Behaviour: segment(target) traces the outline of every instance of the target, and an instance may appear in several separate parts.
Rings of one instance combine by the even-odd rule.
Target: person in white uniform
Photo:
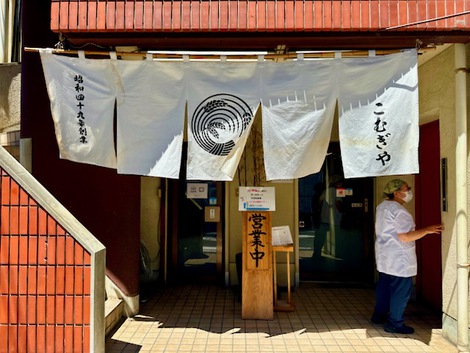
[[[400,179],[395,179],[386,184],[384,191],[385,200],[377,206],[375,227],[376,235],[375,248],[376,264],[379,277],[376,289],[376,302],[374,311],[371,321],[376,324],[384,324],[384,330],[391,333],[410,334],[414,332],[413,328],[404,324],[403,315],[412,292],[413,278],[417,273],[417,263],[415,247],[415,241],[429,234],[439,233],[443,228],[441,224],[434,225],[416,230],[413,218],[403,205],[413,199],[411,189],[406,182]]]

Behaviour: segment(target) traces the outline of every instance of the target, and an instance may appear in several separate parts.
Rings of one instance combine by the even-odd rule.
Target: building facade
[[[422,242],[419,249],[420,272],[416,280],[416,297],[443,312],[443,334],[458,345],[466,344],[461,335],[462,314],[456,288],[467,288],[466,304],[468,308],[468,280],[465,286],[458,279],[466,269],[457,243],[466,236],[467,194],[466,184],[468,149],[459,142],[467,134],[466,113],[468,105],[459,85],[469,51],[470,22],[468,1],[199,1],[41,1],[23,0],[23,46],[30,48],[54,47],[69,50],[84,50],[91,58],[99,52],[116,51],[125,59],[128,52],[192,52],[195,56],[204,51],[247,51],[277,54],[277,60],[289,60],[289,54],[301,51],[317,51],[329,56],[331,51],[357,51],[356,56],[371,50],[384,51],[417,48],[420,53],[419,79],[421,151],[421,174],[403,176],[417,190],[415,202],[409,205],[419,227],[439,219],[446,225],[443,234]],[[233,182],[202,181],[209,195],[203,200],[190,200],[185,196],[187,181],[116,174],[115,170],[72,162],[60,159],[39,54],[33,50],[24,52],[22,68],[21,138],[30,141],[30,150],[23,153],[30,158],[32,174],[107,247],[108,292],[126,299],[128,315],[137,314],[139,298],[156,272],[160,282],[217,281],[226,286],[237,284],[237,254],[241,252],[242,217],[238,209],[238,188],[255,184],[275,187],[277,208],[273,215],[273,225],[288,225],[292,232],[295,250],[291,270],[296,285],[308,280],[347,281],[374,283],[373,230],[374,206],[380,202],[382,189],[389,177],[343,180],[342,186],[332,185],[336,176],[342,180],[337,128],[334,124],[327,160],[320,174],[280,183],[266,182],[258,168],[259,141],[252,138],[248,143],[245,157]],[[318,181],[333,187],[354,190],[354,197],[349,198],[348,215],[357,221],[353,228],[339,230],[333,238],[330,230],[320,247],[321,263],[315,262],[315,215],[313,202]],[[221,220],[212,223],[201,210],[211,206],[219,206]],[[279,266],[281,281],[285,285],[285,266]],[[464,90],[469,83],[464,73]],[[446,174],[440,172],[444,162]],[[346,266],[337,265],[340,258]]]

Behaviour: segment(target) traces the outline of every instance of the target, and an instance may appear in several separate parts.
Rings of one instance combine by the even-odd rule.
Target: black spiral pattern
[[[217,156],[227,156],[231,151],[235,145],[234,139],[240,137],[249,125],[253,118],[253,114],[248,104],[238,97],[230,94],[223,93],[210,96],[200,103],[193,113],[190,128],[196,142],[201,148],[210,153]]]

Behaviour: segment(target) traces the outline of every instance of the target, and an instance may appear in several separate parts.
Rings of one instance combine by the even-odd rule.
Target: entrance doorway
[[[169,256],[171,264],[169,268],[170,280],[174,279],[185,282],[213,282],[223,279],[223,207],[224,202],[223,183],[210,181],[188,181],[179,179],[169,182],[171,194],[169,201],[170,209],[170,224]]]
[[[363,282],[373,282],[373,217],[371,208],[373,191],[372,178],[344,179],[339,146],[339,143],[330,143],[329,151],[322,168],[318,173],[299,179],[299,267],[300,281]]]
[[[440,147],[440,140],[439,119],[421,126],[420,127],[420,137],[419,156],[420,172],[415,178],[416,200],[415,220],[417,229],[441,222],[441,208],[440,185],[441,180]],[[416,242],[416,246],[418,262],[418,274],[416,277],[416,295],[419,300],[426,303],[438,312],[442,312],[442,267],[441,234],[433,234],[423,238]],[[445,183],[445,175],[443,175],[443,180]]]

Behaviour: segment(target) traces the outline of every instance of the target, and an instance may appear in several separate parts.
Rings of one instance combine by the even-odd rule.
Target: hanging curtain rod
[[[196,51],[189,54],[182,54],[177,52],[173,53],[161,52],[163,53],[153,52],[133,52],[117,51],[115,52],[118,58],[134,56],[142,59],[146,59],[147,55],[151,54],[154,59],[182,59],[185,57],[194,60],[215,59],[223,57],[228,59],[243,60],[257,60],[260,56],[267,60],[272,60],[276,61],[297,59],[300,55],[304,58],[335,58],[337,53],[341,53],[341,57],[368,57],[372,51],[378,56],[383,55],[387,55],[401,52],[403,50],[397,49],[395,50],[362,50],[340,51],[299,52],[277,54],[273,53],[261,54],[230,54],[230,51],[225,54],[198,54]],[[55,54],[68,55],[78,55],[79,50],[47,49]],[[90,56],[110,56],[110,51],[89,51],[85,50],[83,54]],[[26,47],[23,49],[27,52],[39,52],[47,48],[38,48]],[[422,47],[417,52],[422,53],[423,49]],[[436,48],[425,48],[427,50]]]

